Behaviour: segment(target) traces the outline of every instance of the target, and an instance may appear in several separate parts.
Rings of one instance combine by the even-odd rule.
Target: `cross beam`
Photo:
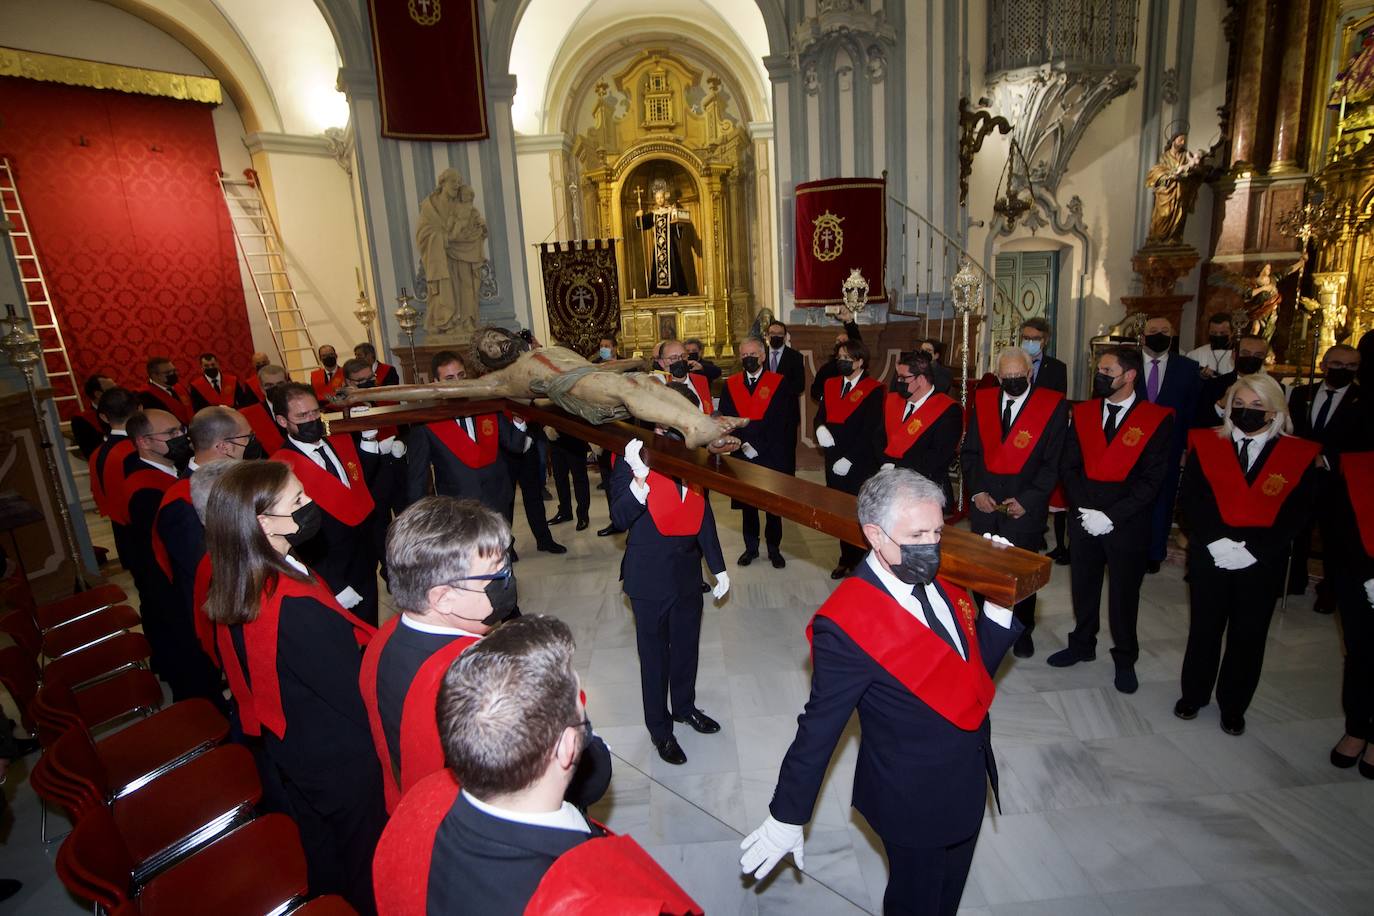
[[[362,416],[330,420],[330,432],[352,432],[375,428],[381,416],[388,425],[425,423],[464,416],[505,411],[621,454],[631,437],[644,441],[643,458],[653,470],[680,478],[858,546],[868,547],[857,520],[855,496],[741,460],[713,455],[624,422],[593,425],[558,408],[532,405],[504,398],[480,400],[453,400],[375,408]],[[964,530],[948,528],[943,533],[941,575],[1006,607],[1035,593],[1049,581],[1052,564],[1047,557],[1019,549],[1003,547]]]

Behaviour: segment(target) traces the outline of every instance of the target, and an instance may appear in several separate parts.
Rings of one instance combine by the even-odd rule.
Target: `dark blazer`
[[[784,384],[772,397],[763,418],[752,421],[734,434],[743,442],[751,445],[759,452],[753,463],[789,474],[795,473],[796,463],[795,422],[792,418],[797,406],[796,394],[799,389],[793,388],[784,375]],[[719,404],[719,413],[729,416],[737,415],[728,384],[722,387]],[[731,456],[738,460],[747,460],[740,451]],[[745,382],[750,392],[754,389]]]
[[[1043,434],[1037,440],[1020,472],[1012,475],[990,473],[985,467],[983,446],[979,432],[976,400],[970,397],[968,431],[961,454],[962,465],[970,499],[969,512],[971,528],[976,534],[991,533],[1011,539],[1016,546],[1032,550],[1043,550],[1049,498],[1058,480],[1064,440],[1067,433],[1068,403],[1062,400],[1051,414]],[[1019,520],[1001,513],[983,513],[972,502],[972,496],[985,491],[998,503],[1007,498],[1016,498],[1026,511]]]
[[[1040,361],[1040,365],[1033,382],[1034,386],[1065,393],[1068,389],[1068,378],[1066,364],[1055,357],[1044,355]]]
[[[702,368],[698,371],[707,379],[708,383],[712,383],[722,375],[722,369],[712,361],[703,356],[699,361]]]
[[[634,475],[623,458],[617,458],[608,484],[611,521],[615,526],[628,532],[621,570],[624,592],[631,598],[660,599],[700,588],[702,557],[713,574],[718,574],[726,569],[713,514],[708,496],[701,528],[696,537],[663,535],[658,531],[646,506],[640,503],[629,490]]]
[[[178,603],[178,611],[189,620],[194,613],[194,586],[197,569],[201,560],[205,555],[204,528],[192,505],[181,501],[169,503],[157,512],[155,525],[169,558],[172,574],[172,587]]]
[[[503,820],[480,811],[460,792],[436,831],[427,886],[427,913],[457,916],[522,916],[541,880],[557,858],[583,842],[605,834],[591,824],[592,833],[535,826]]]
[[[99,449],[111,429],[95,413],[92,409],[73,416],[70,421],[72,435],[81,457],[89,462],[92,455]]]
[[[1294,388],[1289,399],[1289,408],[1295,435],[1322,443],[1323,454],[1334,470],[1338,465],[1339,455],[1344,451],[1364,450],[1374,447],[1374,435],[1368,403],[1362,399],[1360,385],[1352,382],[1334,410],[1328,410],[1327,421],[1320,433],[1313,433],[1311,405],[1321,384],[1305,384]]]
[[[1185,446],[1189,427],[1188,418],[1197,415],[1203,387],[1200,366],[1196,361],[1180,354],[1171,352],[1168,357],[1163,378],[1155,403],[1175,410],[1176,421],[1173,425],[1172,450],[1175,465]],[[1147,397],[1147,382],[1152,357],[1143,351],[1144,368],[1136,386],[1138,396]],[[1172,488],[1173,484],[1166,478],[1166,488]]]
[[[1061,478],[1071,507],[1101,510],[1112,520],[1113,530],[1102,538],[1106,545],[1142,549],[1149,543],[1152,531],[1151,518],[1159,491],[1167,475],[1175,418],[1167,417],[1156,428],[1125,480],[1118,482],[1094,481],[1086,476],[1081,445],[1076,429],[1071,428],[1066,435],[1062,458]],[[1139,392],[1130,409],[1118,420],[1118,436],[1143,400]]]
[[[883,425],[883,411],[886,389],[879,384],[842,423],[829,419],[826,401],[823,395],[817,409],[815,426],[825,425],[837,443],[834,447],[825,449],[825,478],[827,486],[847,493],[856,494],[863,483],[877,471],[880,463],[879,452],[874,450],[874,442]],[[833,464],[842,458],[848,458],[853,466],[845,476],[834,475]]]
[[[839,373],[833,355],[818,368],[809,390],[809,394],[813,401],[820,401],[823,395],[825,382],[830,378],[835,376]],[[862,340],[858,324],[851,321],[844,324],[845,333],[850,340]]]
[[[956,401],[953,407],[947,409],[903,456],[894,458],[885,454],[887,436],[884,423],[881,419],[874,433],[873,446],[879,467],[888,463],[915,471],[941,486],[945,493],[948,506],[953,506],[953,494],[949,476],[950,468],[955,459],[963,429],[962,410]]]
[[[857,706],[861,733],[852,802],[884,842],[923,848],[955,844],[977,833],[984,812],[989,778],[996,791],[996,767],[991,748],[989,718],[973,731],[963,731],[934,711],[863,650],[831,620],[823,617],[814,619],[811,694],[783,762],[769,811],[777,820],[794,825],[808,822],[837,741]],[[1010,628],[1002,628],[980,613],[975,626],[983,663],[992,676],[1024,627],[1014,619]],[[866,561],[856,566],[855,575],[882,589]]]
[[[407,455],[408,471],[406,503],[411,503],[428,493],[430,468],[434,470],[434,489],[437,494],[477,500],[487,507],[503,515],[510,511],[513,489],[510,469],[504,457],[518,457],[525,449],[529,437],[516,428],[504,414],[498,414],[498,458],[483,468],[474,469],[467,466],[423,424],[414,425],[410,432]]]
[[[789,346],[784,346],[776,371],[787,381],[788,411],[787,416],[794,439],[800,423],[800,404],[799,395],[806,390],[804,362],[800,352]],[[770,368],[771,348],[766,345],[762,367],[766,370]]]

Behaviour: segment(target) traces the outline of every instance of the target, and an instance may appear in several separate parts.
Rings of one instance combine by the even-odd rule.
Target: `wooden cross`
[[[857,520],[856,496],[738,459],[709,454],[705,449],[691,449],[679,442],[624,422],[593,425],[560,409],[503,399],[458,400],[373,408],[361,416],[329,421],[330,432],[353,432],[376,428],[382,415],[387,425],[420,424],[479,414],[505,411],[621,454],[630,438],[639,438],[646,444],[641,455],[652,469],[682,479],[864,548],[868,547]],[[1037,591],[1050,581],[1051,560],[1036,553],[995,544],[967,531],[947,527],[942,535],[941,576],[1008,608]]]

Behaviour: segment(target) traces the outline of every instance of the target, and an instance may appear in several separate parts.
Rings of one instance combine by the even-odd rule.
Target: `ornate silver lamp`
[[[30,397],[32,409],[48,471],[56,489],[56,497],[64,541],[74,569],[77,591],[84,590],[88,587],[83,563],[66,497],[65,486],[54,453],[46,416],[38,399],[35,377],[37,363],[42,359],[43,349],[41,339],[28,329],[28,322],[17,314],[13,304],[6,304],[7,317],[2,322],[8,328],[0,340],[0,349],[12,364],[23,373]]]
[[[359,294],[353,314],[363,327],[369,343],[375,347],[373,324],[377,316],[377,311],[368,298],[367,292],[363,285],[361,271],[357,270],[357,275]]]
[[[411,358],[411,383],[418,381],[418,375],[414,339],[414,333],[418,325],[420,313],[411,303],[415,300],[409,293],[408,289],[403,287],[400,294],[397,298],[398,307],[394,313],[399,329],[407,336]]]
[[[842,283],[842,294],[845,308],[849,311],[855,320],[866,310],[870,285],[858,268],[852,268],[849,277]]]
[[[970,318],[973,311],[983,309],[984,287],[982,276],[974,267],[970,258],[964,256],[956,273],[951,280],[951,293],[956,314],[960,321],[962,344],[960,398],[962,408],[967,412],[970,375],[969,361],[971,345]],[[963,510],[965,496],[963,491],[962,474],[958,496],[958,507]]]

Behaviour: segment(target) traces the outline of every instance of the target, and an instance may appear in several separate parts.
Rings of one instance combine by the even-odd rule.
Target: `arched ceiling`
[[[770,48],[764,20],[756,4],[747,0],[658,0],[649,7],[641,0],[530,0],[516,30],[511,52],[510,70],[518,78],[512,113],[515,128],[518,133],[537,134],[550,130],[563,99],[549,97],[556,72],[568,70],[568,55],[582,53],[593,38],[599,43],[614,37],[628,38],[647,25],[646,15],[656,27],[671,19],[690,27],[693,34],[714,36],[724,59],[747,61],[753,72],[736,74],[757,88],[765,101],[764,111],[754,113],[755,117],[767,116],[771,87],[762,63]]]

